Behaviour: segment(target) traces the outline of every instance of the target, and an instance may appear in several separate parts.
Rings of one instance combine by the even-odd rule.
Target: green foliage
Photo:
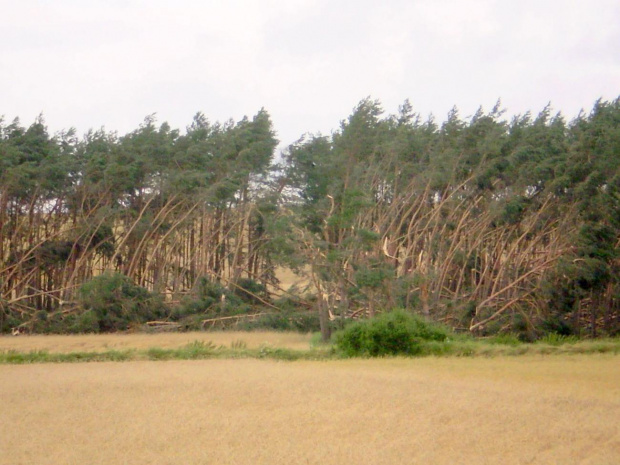
[[[545,333],[550,334],[555,334],[561,336],[569,336],[573,334],[573,329],[564,318],[560,315],[554,315],[552,314],[540,324],[541,328]]]
[[[492,344],[515,346],[522,344],[522,342],[518,335],[513,334],[510,333],[506,334],[499,334],[491,337],[486,340]]]
[[[228,290],[218,282],[213,280],[208,277],[202,277],[197,280],[196,285],[190,294],[184,298],[180,306],[174,309],[172,315],[173,319],[179,319],[196,314],[207,315],[211,317],[238,314],[247,310],[248,308],[240,294],[243,294],[243,288],[236,292]]]
[[[185,346],[177,349],[167,349],[156,347],[149,348],[146,352],[146,355],[149,360],[193,360],[210,358],[216,355],[219,349],[217,346],[210,341],[205,342],[201,341],[193,341]]]
[[[118,273],[106,273],[83,284],[79,291],[79,303],[86,312],[91,312],[88,316],[84,316],[75,324],[90,330],[95,315],[98,323],[98,330],[103,332],[110,331],[124,330],[128,329],[129,325],[167,317],[169,312],[160,297],[135,284],[127,277]]]
[[[254,319],[240,322],[230,329],[251,331],[262,330],[289,331],[293,331],[303,333],[315,332],[320,330],[319,318],[317,312],[301,311],[284,311],[266,314]]]
[[[69,326],[69,332],[76,333],[96,333],[100,331],[100,324],[99,319],[96,312],[92,310],[86,310],[78,315],[74,318],[74,322]]]
[[[363,266],[357,269],[354,275],[355,282],[360,288],[373,289],[380,289],[388,279],[393,278],[394,274],[394,269],[382,262],[372,263],[369,266]]]
[[[609,225],[596,222],[586,222],[580,229],[578,239],[579,252],[581,256],[589,258],[596,259],[603,261],[608,261],[616,257],[618,253],[615,248],[615,244],[616,238],[614,229]]]
[[[553,333],[549,333],[538,340],[537,342],[543,344],[548,344],[554,346],[559,346],[565,344],[573,344],[578,342],[580,340],[576,336],[572,335],[568,335]]]
[[[522,196],[515,196],[506,202],[500,216],[500,220],[502,224],[514,225],[520,222],[526,210],[529,200]]]
[[[335,345],[338,351],[347,356],[369,356],[373,357],[393,355],[418,355],[422,353],[424,343],[428,341],[445,341],[448,337],[447,331],[442,328],[428,322],[403,310],[396,310],[391,312],[382,314],[372,319],[358,321],[346,326],[343,331],[335,333]]]
[[[268,293],[265,285],[248,278],[240,278],[234,287],[234,294],[240,298],[240,299],[249,304],[260,304],[262,299],[268,299]]]
[[[374,245],[380,240],[381,236],[377,233],[367,229],[361,228],[356,230],[357,239],[361,242],[361,244],[365,250],[370,251],[373,245]]]
[[[113,230],[110,225],[103,224],[95,228],[89,225],[84,225],[76,244],[79,248],[96,250],[100,254],[105,257],[110,258],[114,254],[115,248],[115,240]]]
[[[49,241],[45,241],[41,246],[36,249],[36,257],[41,266],[47,267],[66,262],[69,258],[75,246],[71,241],[62,241],[58,240],[54,241]]]

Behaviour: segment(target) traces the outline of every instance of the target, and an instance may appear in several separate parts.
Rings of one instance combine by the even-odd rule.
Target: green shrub
[[[441,342],[446,340],[448,335],[447,331],[418,317],[401,310],[396,310],[371,319],[359,321],[348,325],[341,331],[335,334],[335,349],[347,356],[370,356],[374,357],[392,355],[417,355],[422,353],[424,341],[436,341]]]
[[[541,329],[547,333],[556,334],[564,336],[568,336],[573,335],[573,329],[565,319],[562,319],[560,315],[555,315],[548,318],[541,323]]]
[[[167,317],[169,312],[160,296],[151,293],[146,289],[136,285],[126,276],[118,273],[106,273],[92,279],[81,286],[78,295],[79,304],[86,311],[91,311],[97,317],[98,331],[113,331],[127,329],[129,325]],[[87,315],[81,322],[91,329],[92,315]]]
[[[96,313],[91,310],[87,310],[76,316],[71,326],[69,326],[69,331],[73,333],[95,333],[99,332],[99,320]]]

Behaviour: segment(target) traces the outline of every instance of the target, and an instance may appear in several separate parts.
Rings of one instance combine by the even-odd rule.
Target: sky
[[[157,121],[184,130],[199,110],[212,122],[254,116],[263,106],[270,114],[282,148],[306,133],[330,134],[349,116],[358,102],[367,97],[379,100],[387,114],[395,113],[406,98],[424,119],[432,113],[440,123],[454,105],[464,118],[471,115],[481,106],[488,112],[500,98],[507,115],[539,112],[549,103],[571,120],[582,109],[589,111],[597,98],[612,100],[620,96],[620,1],[616,0],[327,0],[0,0],[0,113],[7,122],[18,116],[26,127],[42,113],[51,133],[75,127],[80,136],[90,129],[103,128],[123,134],[137,129],[146,116],[156,113]]]

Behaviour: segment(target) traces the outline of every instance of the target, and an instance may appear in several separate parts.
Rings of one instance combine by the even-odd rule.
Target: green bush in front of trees
[[[374,357],[400,355],[412,356],[421,354],[423,350],[423,344],[430,341],[441,342],[446,341],[449,333],[444,329],[404,310],[398,309],[393,311],[379,315],[371,319],[357,321],[347,325],[342,331],[335,333],[335,344],[336,350],[346,356],[369,356]]]

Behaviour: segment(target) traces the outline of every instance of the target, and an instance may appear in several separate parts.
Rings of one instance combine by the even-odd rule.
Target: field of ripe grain
[[[25,335],[17,337],[7,336],[0,336],[0,351],[14,350],[20,352],[26,352],[36,350],[43,350],[54,353],[85,352],[92,352],[109,350],[142,349],[157,347],[165,349],[181,347],[196,341],[203,342],[212,342],[216,345],[222,345],[229,346],[233,343],[241,341],[245,343],[248,348],[257,348],[263,345],[267,345],[271,347],[305,350],[309,348],[311,335],[291,332],[192,332],[178,333],[174,332],[166,333],[127,333],[72,335]]]
[[[444,358],[279,362],[271,360],[225,360],[23,365],[0,365],[0,465],[8,464],[320,464],[459,464],[500,464],[553,463],[620,464],[620,357],[609,355],[544,357]]]

